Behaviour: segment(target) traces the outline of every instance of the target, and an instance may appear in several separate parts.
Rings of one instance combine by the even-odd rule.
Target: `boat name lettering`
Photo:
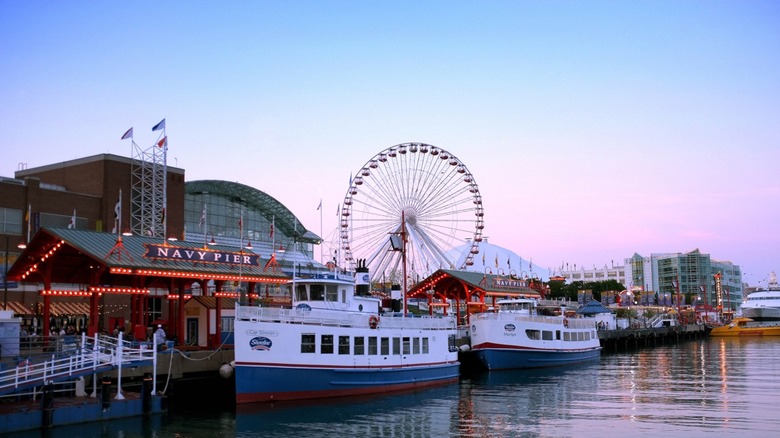
[[[217,251],[213,251],[206,249],[189,249],[163,245],[149,244],[145,244],[146,249],[145,258],[213,263],[221,263],[234,265],[238,264],[252,266],[259,266],[259,255],[255,254],[238,253]]]
[[[275,337],[279,336],[279,332],[275,330],[253,330],[249,329],[251,330],[246,330],[246,334],[249,336],[262,336]]]
[[[516,326],[513,324],[506,324],[504,327],[505,332],[513,332],[516,330]]]
[[[272,345],[272,341],[266,337],[258,336],[259,337],[252,338],[249,343],[251,350],[256,350],[267,351],[271,349]]]

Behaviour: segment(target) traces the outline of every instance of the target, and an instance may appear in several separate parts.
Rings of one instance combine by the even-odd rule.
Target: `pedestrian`
[[[165,332],[162,327],[162,325],[158,324],[157,329],[154,334],[154,341],[157,347],[158,352],[162,351],[163,347],[167,341]]]

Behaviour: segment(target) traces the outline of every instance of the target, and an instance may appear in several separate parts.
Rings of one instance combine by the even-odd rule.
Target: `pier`
[[[705,338],[708,334],[708,330],[705,325],[696,324],[692,325],[669,326],[650,328],[635,328],[608,330],[599,330],[598,334],[602,348],[602,353],[618,353],[636,350],[637,349],[667,345],[689,340]]]

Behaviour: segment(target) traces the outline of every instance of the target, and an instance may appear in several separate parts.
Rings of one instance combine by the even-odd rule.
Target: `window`
[[[392,352],[393,355],[400,355],[401,353],[400,343],[401,339],[398,337],[394,337],[392,340],[393,347]]]
[[[369,337],[368,340],[368,355],[377,355],[378,351],[377,348],[377,337]]]
[[[348,336],[339,336],[338,341],[339,342],[338,349],[338,354],[342,355],[346,355],[350,353],[350,337]]]
[[[540,340],[541,338],[541,333],[539,330],[535,330],[527,329],[526,332],[527,337],[532,340]]]
[[[21,235],[22,233],[22,223],[23,221],[22,210],[7,208],[0,208],[0,234]]]
[[[321,335],[321,344],[320,348],[321,350],[321,354],[332,354],[334,351],[333,335]]]
[[[569,332],[564,332],[564,341],[571,341],[571,333]]]
[[[364,355],[365,353],[365,338],[363,337],[355,337],[354,340],[354,355]]]
[[[389,338],[385,337],[381,338],[381,355],[389,355],[390,353],[389,342]]]
[[[416,338],[413,338],[412,350],[413,354],[420,354],[420,338],[414,337]]]
[[[553,340],[553,332],[551,331],[542,331],[542,340]]]
[[[404,337],[403,340],[403,354],[407,354],[407,355],[411,353],[411,342],[409,337]]]
[[[307,301],[308,299],[306,291],[306,286],[302,284],[300,284],[296,286],[296,301]]]
[[[315,353],[316,347],[316,336],[313,334],[301,334],[301,353]]]
[[[314,284],[310,285],[310,299],[313,301],[323,301],[324,299],[324,285],[318,284]]]
[[[338,290],[336,285],[326,285],[326,300],[334,302],[338,300]]]
[[[429,352],[429,340],[426,336],[426,338],[422,338],[422,353],[424,354],[428,354]]]

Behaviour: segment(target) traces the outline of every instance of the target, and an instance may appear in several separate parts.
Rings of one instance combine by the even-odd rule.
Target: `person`
[[[157,329],[154,334],[154,341],[157,347],[158,352],[162,351],[163,347],[167,341],[165,332],[162,327],[162,325],[158,324]]]

